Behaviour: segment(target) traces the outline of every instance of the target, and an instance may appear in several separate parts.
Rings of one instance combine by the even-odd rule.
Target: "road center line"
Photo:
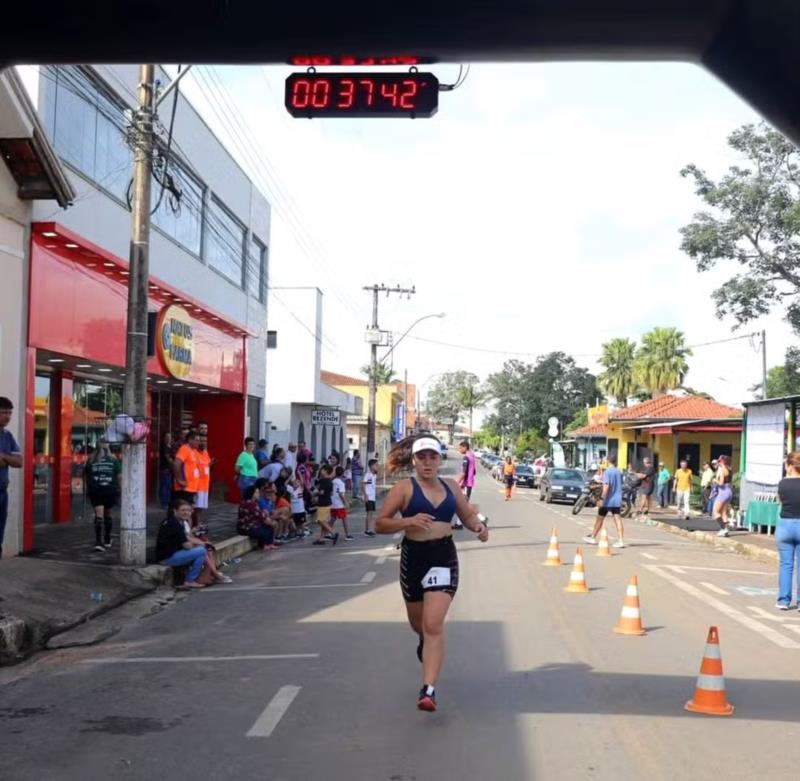
[[[700,584],[705,587],[711,591],[720,595],[727,596],[731,593],[711,583],[701,581]]]
[[[678,588],[704,602],[720,612],[750,629],[782,648],[799,649],[800,644],[774,630],[770,627],[743,614],[718,599],[709,595],[690,584],[672,575],[657,565],[644,565],[646,569],[666,580]]]
[[[372,582],[375,578],[377,573],[374,570],[369,572],[365,573],[361,580],[361,584],[367,584]]]
[[[245,737],[270,737],[276,727],[301,690],[299,686],[288,685],[281,687],[262,713],[247,733]]]
[[[79,664],[125,664],[148,663],[171,663],[204,662],[253,661],[289,660],[319,658],[321,654],[315,653],[299,653],[297,654],[273,654],[222,656],[194,656],[172,657],[108,657],[79,660]]]
[[[383,564],[387,561],[387,556],[383,555],[376,560],[376,566],[379,566]]]
[[[652,554],[645,552],[641,552],[641,555],[646,558],[653,560],[657,560],[659,558],[658,557]]]

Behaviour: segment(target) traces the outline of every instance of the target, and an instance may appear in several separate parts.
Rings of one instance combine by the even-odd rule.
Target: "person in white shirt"
[[[293,519],[298,535],[305,537],[311,535],[306,526],[307,522],[307,517],[304,499],[303,484],[295,477],[291,477],[287,482],[286,488],[290,498],[291,510]]]
[[[376,508],[376,490],[377,484],[378,462],[375,458],[368,461],[368,468],[361,481],[362,494],[365,504],[366,513],[365,530],[364,535],[371,537],[376,535],[373,529],[374,515]]]
[[[340,519],[344,528],[345,536],[345,540],[352,540],[347,521],[347,510],[346,489],[343,477],[345,469],[341,466],[336,466],[334,475],[331,511],[332,523]]]
[[[291,470],[292,475],[294,475],[297,464],[297,446],[294,442],[289,442],[285,454],[283,461],[284,465]]]
[[[270,462],[258,472],[258,476],[267,480],[273,484],[277,481],[281,471],[284,467],[285,451],[281,448],[277,448],[272,454]]]

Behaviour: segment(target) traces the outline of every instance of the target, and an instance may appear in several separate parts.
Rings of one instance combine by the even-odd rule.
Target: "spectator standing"
[[[314,541],[313,545],[325,545],[324,535],[327,534],[332,540],[332,544],[336,545],[339,535],[334,532],[330,522],[333,490],[333,471],[329,465],[325,464],[320,467],[317,485],[317,522],[320,528],[320,537]]]
[[[253,437],[247,437],[244,441],[244,449],[239,455],[235,463],[235,471],[237,478],[240,491],[244,492],[247,487],[254,485],[258,475],[258,465],[254,453],[256,444]]]
[[[287,448],[284,458],[284,465],[290,470],[292,475],[294,475],[297,464],[297,446],[294,442],[289,442]]]
[[[300,440],[302,441],[298,441],[298,445],[297,456],[304,455],[307,461],[311,459],[313,454],[312,454],[311,450],[307,448],[305,441]]]
[[[657,499],[660,508],[666,508],[669,503],[670,495],[670,486],[671,474],[663,462],[660,461],[657,482]]]
[[[297,466],[295,471],[295,475],[299,482],[303,492],[306,509],[308,511],[312,504],[313,474],[312,467],[308,464],[306,454],[302,452],[297,455]]]
[[[207,448],[207,438],[199,437],[199,444],[196,457],[200,473],[198,484],[198,489],[195,502],[195,510],[193,520],[196,526],[200,524],[202,511],[208,508],[210,488],[210,472],[215,460],[211,456]]]
[[[159,453],[159,501],[162,508],[168,509],[170,505],[172,496],[172,486],[173,480],[176,450],[174,446],[172,432],[168,431],[163,435]]]
[[[729,537],[728,524],[728,512],[733,497],[732,484],[732,473],[727,456],[721,455],[718,460],[718,466],[715,478],[716,493],[713,504],[712,515],[720,527],[717,536],[724,537]]]
[[[8,498],[9,468],[22,468],[22,455],[19,446],[11,432],[7,430],[13,413],[13,403],[6,397],[0,397],[0,558],[2,557],[3,541],[8,511]]]
[[[690,505],[693,480],[693,474],[691,470],[688,466],[688,461],[684,459],[680,461],[680,468],[676,471],[674,479],[674,489],[676,492],[676,498],[678,516],[688,520],[690,516]]]
[[[703,466],[700,485],[701,491],[701,504],[703,513],[707,513],[711,495],[712,485],[714,481],[715,472],[710,463],[706,462]]]
[[[303,488],[298,477],[292,477],[287,483],[287,490],[289,494],[292,514],[296,532],[303,537],[308,536],[309,533],[306,527],[307,517]]]
[[[376,510],[376,495],[377,481],[378,463],[376,459],[369,459],[367,471],[363,479],[362,487],[366,513],[365,528],[365,535],[371,537],[375,536],[374,525],[374,514]]]
[[[364,476],[364,470],[360,456],[360,452],[357,448],[353,453],[351,461],[352,487],[352,494],[354,498],[361,498],[361,486]]]
[[[197,544],[189,541],[184,524],[190,521],[192,512],[192,503],[181,497],[177,497],[174,501],[172,510],[162,522],[159,528],[156,543],[156,558],[159,563],[166,566],[190,566],[185,581],[185,588],[202,588],[203,584],[197,582],[205,562],[207,552],[204,544]]]
[[[341,466],[336,466],[334,474],[331,513],[333,521],[341,520],[345,534],[345,540],[354,540],[349,530],[348,521],[347,492],[344,477],[345,469]]]
[[[475,457],[468,440],[463,440],[459,445],[459,450],[463,456],[461,468],[461,476],[459,481],[459,485],[468,500],[471,499],[471,494],[475,484],[476,470]]]
[[[643,459],[643,471],[637,475],[642,481],[641,485],[642,499],[640,507],[640,513],[649,518],[652,501],[656,488],[657,471],[650,458],[647,457]]]
[[[285,455],[283,448],[278,447],[271,453],[270,461],[267,465],[258,471],[257,476],[265,479],[272,483],[277,481],[284,466],[283,459]]]
[[[267,451],[268,444],[267,440],[262,438],[258,440],[258,445],[254,453],[257,464],[257,471],[262,469],[270,462],[270,455]]]
[[[800,478],[800,452],[795,451],[788,454],[786,461],[786,476],[779,482],[778,491],[781,507],[775,534],[780,560],[779,569],[779,591],[776,607],[781,610],[789,610],[792,600],[792,586],[793,576],[800,550]],[[800,600],[800,568],[798,568],[797,600]]]
[[[197,448],[199,444],[199,434],[194,430],[189,430],[185,444],[181,445],[175,457],[174,470],[174,488],[176,496],[185,500],[194,505],[200,477],[200,469],[197,460]]]
[[[119,497],[121,462],[110,453],[108,443],[102,439],[87,463],[85,472],[88,496],[94,511],[95,550],[103,551],[112,547],[111,538],[112,522],[111,509],[117,505]]]

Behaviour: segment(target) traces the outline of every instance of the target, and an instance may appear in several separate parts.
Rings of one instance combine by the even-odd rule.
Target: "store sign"
[[[312,425],[327,425],[340,426],[340,410],[322,409],[314,409],[311,413],[311,421]]]
[[[171,305],[162,310],[159,319],[157,333],[157,346],[159,354],[166,369],[174,378],[184,378],[191,372],[193,356],[193,343],[192,320],[187,311],[178,305]]]

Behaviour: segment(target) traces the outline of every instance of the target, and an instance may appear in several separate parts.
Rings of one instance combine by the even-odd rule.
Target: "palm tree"
[[[477,383],[478,378],[472,375],[468,379],[467,383],[460,388],[457,393],[457,398],[459,406],[464,410],[468,412],[470,436],[472,436],[473,428],[473,415],[474,409],[481,406],[487,399],[487,394],[481,390]]]
[[[376,366],[376,383],[378,386],[397,383],[399,380],[394,373],[393,367],[380,362],[378,362]],[[361,373],[365,375],[369,378],[371,377],[371,366],[368,364],[361,368]]]
[[[634,363],[634,380],[654,398],[664,395],[668,391],[681,386],[689,369],[687,358],[693,354],[686,345],[684,334],[675,328],[666,328],[658,327],[643,335],[641,345],[637,351]]]
[[[634,364],[636,352],[636,343],[626,338],[615,338],[602,345],[602,354],[599,362],[605,371],[600,374],[598,378],[599,385],[606,394],[614,397],[623,407],[627,406],[628,397],[634,394],[637,389],[637,384],[634,379]]]

